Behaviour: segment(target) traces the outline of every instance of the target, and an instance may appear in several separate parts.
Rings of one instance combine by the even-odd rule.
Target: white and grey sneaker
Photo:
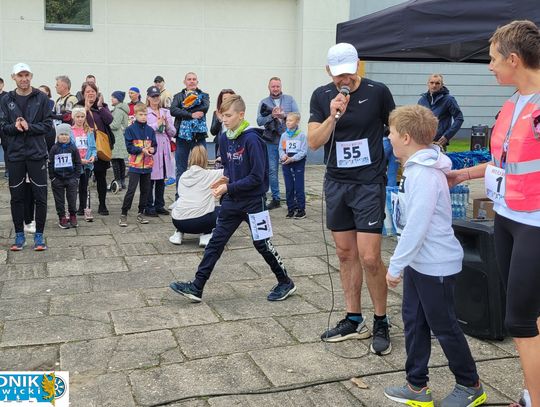
[[[364,320],[357,325],[353,322],[346,318],[338,322],[335,327],[324,332],[321,336],[321,340],[327,342],[338,342],[350,339],[365,339],[370,337],[371,333],[365,324]]]
[[[210,234],[201,234],[199,237],[199,247],[206,247],[211,239],[212,237],[212,233],[208,233]]]
[[[181,245],[182,243],[183,237],[183,233],[176,231],[173,235],[169,237],[169,241],[173,244],[177,245]]]

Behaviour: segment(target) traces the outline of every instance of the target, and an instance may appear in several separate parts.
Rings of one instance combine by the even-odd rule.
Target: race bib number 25
[[[371,164],[371,160],[367,138],[358,140],[343,142],[336,142],[336,150],[337,168],[351,168],[363,166]]]

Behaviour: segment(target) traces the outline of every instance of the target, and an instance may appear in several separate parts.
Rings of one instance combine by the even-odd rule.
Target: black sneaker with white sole
[[[364,339],[368,338],[372,335],[369,330],[366,326],[364,320],[358,324],[356,324],[352,321],[346,318],[337,323],[336,327],[326,330],[321,336],[321,340],[327,342],[337,342],[344,341],[350,339]]]
[[[190,281],[186,282],[182,282],[178,281],[179,282],[174,282],[169,285],[171,289],[189,299],[193,302],[202,302],[202,290],[197,289],[194,284]]]

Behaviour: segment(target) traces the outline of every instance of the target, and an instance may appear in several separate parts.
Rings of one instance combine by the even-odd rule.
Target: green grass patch
[[[457,152],[470,151],[470,139],[468,138],[460,138],[458,139],[453,139],[451,140],[447,150],[449,152]]]

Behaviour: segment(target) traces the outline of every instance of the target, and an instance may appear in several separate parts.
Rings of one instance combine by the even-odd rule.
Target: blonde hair
[[[400,135],[409,134],[414,141],[421,145],[429,145],[435,137],[438,125],[438,120],[434,115],[430,109],[419,105],[405,105],[397,108],[390,113],[389,120],[389,125],[394,126]]]
[[[299,112],[289,112],[286,116],[286,118],[293,117],[298,121],[300,121],[301,117],[301,116]]]
[[[79,115],[83,115],[85,118],[84,125],[83,123],[83,128],[86,134],[90,129],[90,127],[86,119],[87,115],[86,110],[84,107],[74,107],[72,110],[71,115],[74,123],[74,120],[75,116]]]
[[[245,102],[244,101],[240,95],[236,94],[232,95],[222,102],[219,112],[223,113],[227,111],[232,108],[235,112],[245,112],[246,108]]]
[[[147,112],[147,107],[144,103],[140,102],[139,102],[135,104],[134,108],[134,112],[136,113],[143,112]]]
[[[202,168],[206,168],[208,164],[208,154],[206,148],[202,145],[196,145],[191,151],[188,160],[188,167],[196,165]]]
[[[512,53],[517,54],[523,62],[525,67],[531,69],[540,69],[540,31],[536,24],[528,20],[517,20],[498,28],[489,40],[490,44],[496,44],[498,52],[506,58]]]

